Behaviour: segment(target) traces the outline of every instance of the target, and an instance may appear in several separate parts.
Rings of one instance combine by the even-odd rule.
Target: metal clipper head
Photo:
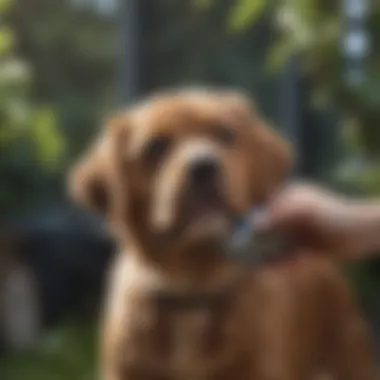
[[[257,227],[267,211],[265,207],[258,207],[253,209],[241,220],[237,223],[225,240],[223,244],[223,248],[226,254],[231,260],[238,261],[252,265],[258,265],[273,261],[279,260],[288,255],[291,248],[291,243],[282,234],[273,232],[261,232]]]

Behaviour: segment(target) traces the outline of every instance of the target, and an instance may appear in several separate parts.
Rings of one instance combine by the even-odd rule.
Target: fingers
[[[313,218],[319,202],[323,202],[319,189],[308,184],[291,184],[279,191],[272,199],[265,214],[261,218],[259,224],[259,228],[263,230],[281,229],[304,222],[308,222]]]
[[[346,215],[345,208],[346,203],[342,198],[319,187],[308,183],[293,183],[280,190],[273,198],[268,206],[267,211],[256,223],[256,227],[262,231],[278,231],[287,235],[305,248],[323,248],[329,250],[335,249],[336,242],[339,242],[344,234],[344,225],[347,224],[344,215]]]

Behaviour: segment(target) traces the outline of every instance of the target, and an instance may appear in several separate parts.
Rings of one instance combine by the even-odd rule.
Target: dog
[[[68,188],[76,201],[105,216],[111,231],[119,243],[120,249],[110,274],[109,293],[106,301],[102,333],[101,369],[104,380],[305,380],[323,378],[342,380],[373,380],[375,369],[369,332],[347,284],[333,264],[319,254],[302,252],[299,259],[286,263],[257,267],[248,267],[225,257],[220,243],[237,220],[255,205],[265,203],[286,177],[292,166],[291,149],[283,139],[265,123],[250,99],[239,91],[218,89],[182,89],[158,93],[111,118],[90,148],[71,171]]]

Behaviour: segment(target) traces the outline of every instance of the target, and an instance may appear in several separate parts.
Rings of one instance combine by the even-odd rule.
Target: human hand
[[[283,233],[301,248],[306,248],[320,250],[329,254],[334,258],[345,259],[354,257],[365,247],[363,229],[360,225],[363,218],[362,208],[348,199],[311,184],[299,184],[295,183],[286,187],[277,193],[269,204],[266,215],[260,221],[257,227],[262,231],[274,231]]]

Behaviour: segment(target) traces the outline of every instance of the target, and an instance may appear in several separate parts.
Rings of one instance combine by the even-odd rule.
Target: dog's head
[[[231,222],[248,211],[253,205],[263,202],[281,182],[289,169],[290,159],[289,151],[284,141],[262,121],[248,98],[237,92],[196,90],[185,90],[156,95],[108,122],[101,136],[72,173],[71,186],[75,198],[109,217],[112,222],[122,224],[133,234],[149,240],[154,236],[172,240],[188,238],[192,241],[219,239],[227,230]]]

